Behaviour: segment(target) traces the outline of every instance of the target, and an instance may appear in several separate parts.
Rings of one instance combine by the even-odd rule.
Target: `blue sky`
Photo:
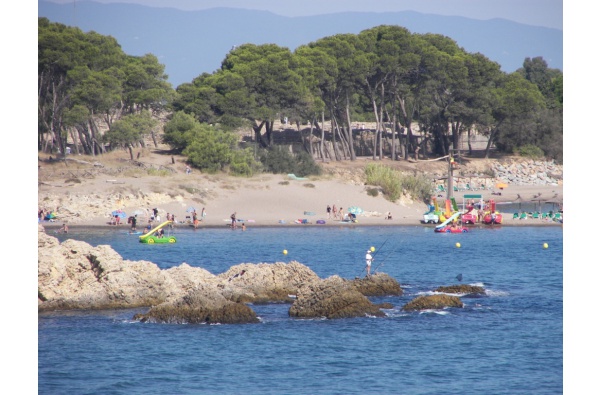
[[[94,0],[100,3],[132,3],[156,7],[167,7],[185,10],[198,10],[221,7],[267,10],[279,15],[290,16],[302,16],[352,11],[363,12],[385,12],[410,10],[428,14],[435,14],[449,16],[462,16],[475,19],[485,20],[495,18],[501,18],[529,25],[540,26],[563,29],[563,0],[369,0],[304,0],[300,1],[282,0]],[[82,0],[46,0],[57,3],[75,3]]]

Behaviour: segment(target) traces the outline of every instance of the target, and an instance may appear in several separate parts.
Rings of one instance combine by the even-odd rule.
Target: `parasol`
[[[112,215],[113,216],[117,216],[121,218],[126,218],[126,213],[121,210],[116,210],[111,213]]]
[[[347,212],[352,214],[357,215],[362,214],[364,210],[361,208],[357,206],[352,206],[348,208]]]

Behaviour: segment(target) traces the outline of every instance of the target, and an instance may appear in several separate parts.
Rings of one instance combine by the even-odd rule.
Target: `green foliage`
[[[375,188],[367,188],[367,194],[368,196],[377,197],[379,194],[379,189]]]
[[[163,142],[171,147],[175,151],[180,152],[184,150],[190,141],[194,139],[194,135],[198,132],[200,125],[192,116],[180,111],[174,113],[169,121],[164,126]]]
[[[427,201],[433,192],[432,186],[429,180],[423,175],[407,175],[380,164],[368,164],[365,169],[365,173],[367,178],[367,184],[380,186],[387,200],[394,202],[398,200],[403,193],[408,194],[412,197]]]
[[[378,164],[368,164],[365,169],[366,179],[367,184],[374,185],[381,187],[386,199],[393,202],[397,201],[400,197],[402,192],[399,177],[399,173],[388,167]]]
[[[190,163],[201,170],[208,173],[215,173],[223,170],[231,161],[233,155],[232,150],[236,142],[235,136],[230,133],[218,131],[208,126],[203,126],[197,132],[193,134],[192,138],[188,143],[182,154],[187,156]]]
[[[304,177],[310,175],[320,175],[322,171],[319,165],[314,160],[311,155],[305,152],[301,152],[297,154],[292,154],[286,148],[279,146],[274,146],[269,149],[262,150],[259,157],[265,171],[277,174],[286,174],[293,173],[300,177]]]
[[[420,173],[415,175],[405,174],[401,174],[400,178],[400,182],[402,189],[408,193],[411,197],[425,202],[429,201],[430,197],[434,193],[432,185],[430,180],[423,174]]]
[[[259,156],[259,158],[264,167],[265,171],[277,174],[282,174],[293,173],[295,170],[295,162],[291,153],[287,150],[279,146],[275,146],[269,149],[262,150]]]
[[[262,167],[261,164],[254,159],[253,151],[250,147],[242,150],[234,150],[232,153],[231,160],[229,164],[229,171],[232,175],[249,177],[253,176],[256,172],[260,171]]]
[[[102,136],[102,141],[107,142],[113,147],[126,147],[142,139],[145,135],[150,133],[153,128],[157,126],[157,121],[151,117],[150,113],[146,111],[138,114],[133,114],[127,115],[112,124],[110,129]]]
[[[544,153],[542,149],[534,145],[530,144],[515,148],[515,153],[523,157],[525,157],[535,159],[543,158],[544,157]]]

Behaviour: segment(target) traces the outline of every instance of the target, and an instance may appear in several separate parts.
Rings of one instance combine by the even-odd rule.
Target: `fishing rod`
[[[391,235],[381,244],[382,245],[372,253],[372,256],[373,260],[375,256],[387,242],[391,237],[393,235]],[[365,270],[366,269],[366,265],[361,271],[355,278],[359,278]]]
[[[391,237],[391,234],[383,243],[380,247],[373,252],[372,256],[374,257],[381,249],[387,242]]]
[[[385,261],[394,253],[396,249],[395,249],[391,251],[374,269],[374,273],[376,273],[377,269],[381,266],[382,266]]]

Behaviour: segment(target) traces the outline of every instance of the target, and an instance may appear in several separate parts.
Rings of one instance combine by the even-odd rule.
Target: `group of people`
[[[237,229],[237,221],[238,223],[237,216],[237,212],[235,212],[229,217],[231,218],[231,222],[230,226],[232,230],[235,229]],[[246,228],[245,222],[242,221],[241,229],[245,232]]]
[[[347,219],[345,216],[344,211],[342,206],[338,210],[335,204],[333,206],[327,205],[327,208],[326,208],[328,219],[338,219],[342,220]]]

